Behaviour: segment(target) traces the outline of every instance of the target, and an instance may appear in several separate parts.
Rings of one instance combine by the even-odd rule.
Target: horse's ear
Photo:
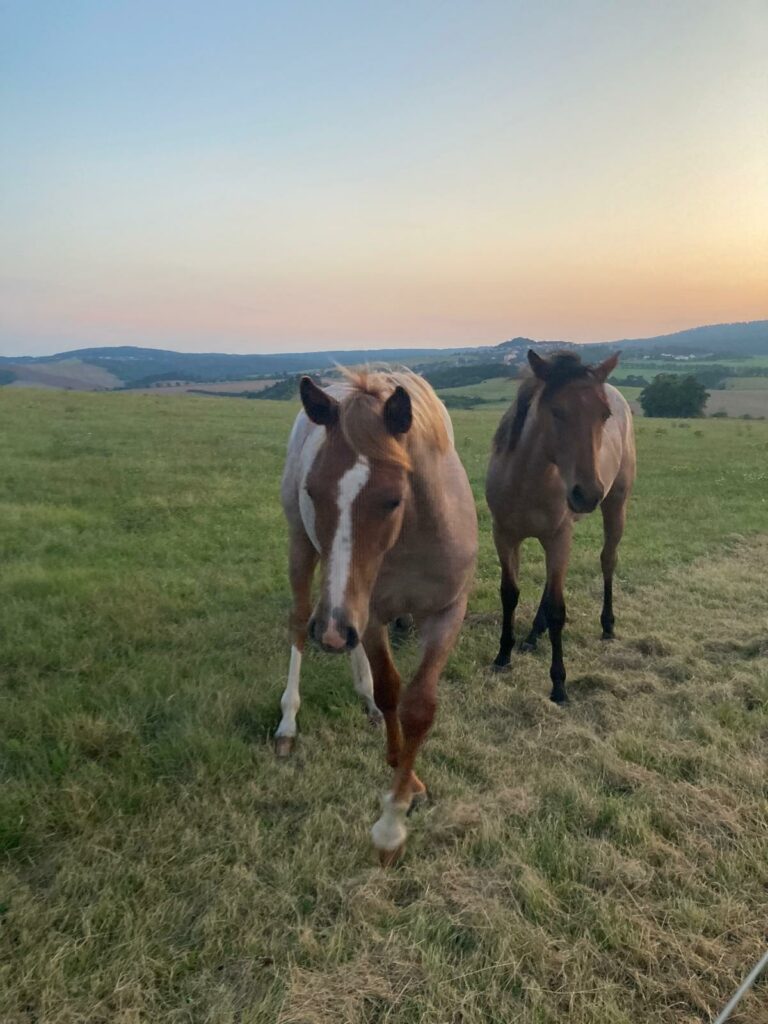
[[[535,376],[540,380],[545,381],[549,377],[550,365],[548,361],[537,354],[533,349],[528,349],[528,362]]]
[[[599,364],[595,366],[593,371],[595,376],[600,383],[604,383],[616,367],[619,361],[620,353],[616,352]]]
[[[403,387],[398,385],[385,403],[384,410],[384,420],[387,431],[393,435],[406,434],[412,425],[412,406],[409,394]]]
[[[300,396],[306,414],[313,423],[323,426],[329,427],[337,422],[339,405],[337,401],[322,389],[308,376],[303,376],[300,382]]]

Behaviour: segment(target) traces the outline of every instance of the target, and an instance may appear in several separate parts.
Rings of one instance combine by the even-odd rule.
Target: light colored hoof
[[[381,728],[384,722],[384,717],[381,711],[377,707],[373,710],[368,710],[367,708],[368,722],[372,729],[377,729]]]
[[[386,869],[393,867],[399,862],[403,855],[405,848],[405,842],[393,850],[378,850],[379,862],[381,867]]]
[[[275,755],[279,758],[286,758],[292,753],[295,742],[295,737],[282,736],[275,738]]]

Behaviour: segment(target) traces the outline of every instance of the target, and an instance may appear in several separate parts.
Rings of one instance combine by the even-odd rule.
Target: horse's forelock
[[[418,449],[424,447],[443,452],[450,447],[450,439],[442,406],[431,387],[424,379],[409,371],[385,372],[343,369],[342,373],[351,390],[341,403],[341,427],[345,437],[353,450],[366,457],[411,469]],[[404,387],[411,401],[412,425],[407,434],[395,437],[386,430],[383,412],[385,403],[397,386]]]

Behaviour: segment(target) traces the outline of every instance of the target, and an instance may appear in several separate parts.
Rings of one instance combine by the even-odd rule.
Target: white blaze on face
[[[353,545],[353,531],[352,508],[354,502],[370,477],[370,466],[367,458],[360,456],[355,464],[343,474],[338,483],[337,503],[338,507],[338,522],[330,554],[328,568],[329,598],[331,610],[343,606],[351,564]]]

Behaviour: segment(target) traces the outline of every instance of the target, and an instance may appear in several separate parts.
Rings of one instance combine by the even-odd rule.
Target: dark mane
[[[538,381],[533,377],[528,377],[521,382],[515,400],[508,410],[504,413],[493,439],[493,448],[496,453],[510,452],[514,451],[521,437],[532,399],[537,389]]]
[[[514,451],[520,439],[533,398],[540,390],[544,399],[550,398],[555,392],[572,381],[594,377],[593,367],[582,363],[580,356],[574,352],[564,350],[553,353],[547,360],[548,370],[546,382],[532,375],[526,376],[521,382],[515,401],[502,418],[493,440],[493,450],[498,453]]]

